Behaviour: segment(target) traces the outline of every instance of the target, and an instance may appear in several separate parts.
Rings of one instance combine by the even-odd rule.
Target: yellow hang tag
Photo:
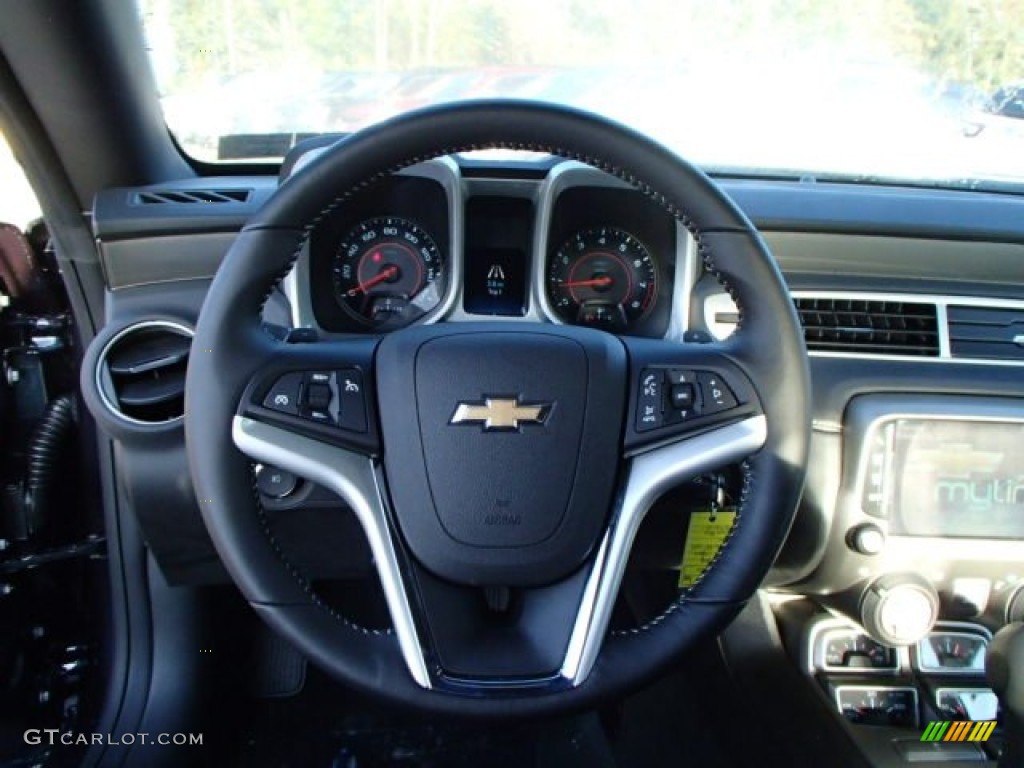
[[[736,517],[735,509],[714,511],[696,511],[691,514],[678,583],[678,587],[689,587],[696,583],[704,571],[716,557],[732,528]]]

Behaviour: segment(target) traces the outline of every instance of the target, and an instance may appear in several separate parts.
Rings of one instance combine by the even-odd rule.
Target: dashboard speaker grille
[[[936,308],[934,304],[876,300],[822,297],[794,299],[804,330],[806,342],[809,350],[855,353],[915,356],[939,356],[940,348]]]
[[[192,337],[186,328],[169,323],[151,322],[129,327],[113,338],[100,357],[98,376],[100,389],[112,410],[131,421],[148,424],[164,423],[181,417],[184,412],[184,395],[185,377]]]

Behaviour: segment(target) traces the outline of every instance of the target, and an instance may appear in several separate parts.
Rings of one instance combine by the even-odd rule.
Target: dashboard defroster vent
[[[901,301],[828,297],[796,297],[794,301],[804,329],[808,350],[868,354],[937,357],[940,352],[936,305]]]
[[[176,204],[207,204],[244,203],[248,201],[252,193],[251,189],[209,189],[205,190],[154,190],[136,193],[134,201],[136,204],[147,205]]]
[[[1024,361],[1024,308],[1011,309],[988,306],[967,306],[949,305],[947,311],[950,346],[950,352],[953,357]]]
[[[101,396],[108,408],[131,422],[146,424],[161,424],[180,418],[184,412],[184,391],[186,370],[193,333],[186,327],[163,321],[148,321],[128,327],[116,335],[107,345],[99,357],[97,383]]]

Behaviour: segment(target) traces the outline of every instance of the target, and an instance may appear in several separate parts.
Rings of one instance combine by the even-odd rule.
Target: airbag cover
[[[625,388],[625,354],[620,342],[607,334],[579,329],[498,330],[488,325],[418,329],[393,334],[383,341],[378,353],[378,391],[385,447],[385,466],[399,525],[413,554],[430,570],[447,579],[470,584],[534,585],[562,578],[579,566],[598,540],[610,507],[621,442]]]

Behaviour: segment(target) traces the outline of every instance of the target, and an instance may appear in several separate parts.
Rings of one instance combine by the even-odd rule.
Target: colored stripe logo
[[[932,721],[921,736],[921,742],[961,742],[965,741],[974,742],[984,742],[988,740],[995,728],[997,721]]]

